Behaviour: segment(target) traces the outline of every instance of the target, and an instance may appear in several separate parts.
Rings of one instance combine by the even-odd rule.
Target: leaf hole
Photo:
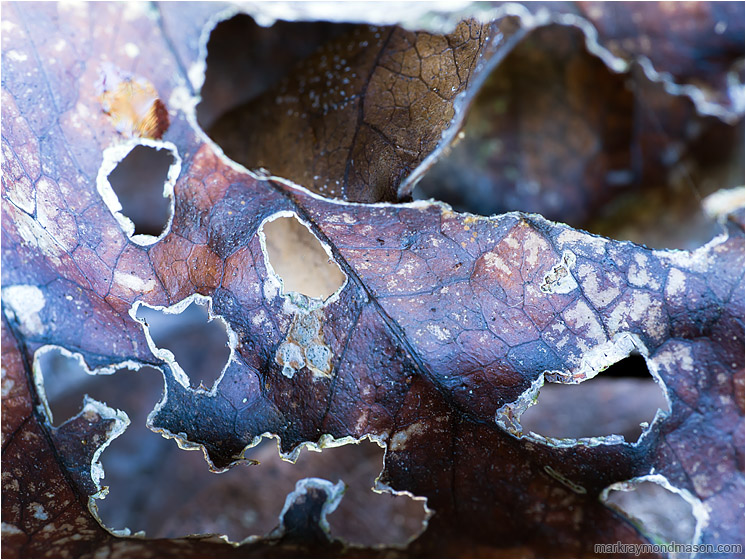
[[[210,35],[207,46],[205,79],[201,92],[201,100],[197,108],[197,121],[204,130],[208,130],[219,116],[228,110],[252,100],[271,88],[292,71],[295,66],[314,52],[322,44],[352,29],[353,25],[320,21],[314,22],[298,22],[278,21],[269,27],[260,26],[249,15],[239,14],[216,25]],[[247,135],[254,131],[242,131]]]
[[[168,225],[172,211],[170,201],[164,186],[168,178],[170,168],[176,161],[170,150],[164,148],[160,149],[144,145],[137,145],[116,166],[108,175],[108,180],[118,199],[124,215],[131,220],[134,225],[133,235],[145,235],[157,237],[163,233]]]
[[[209,390],[220,376],[230,357],[229,337],[224,322],[210,317],[207,305],[194,300],[188,306],[178,313],[168,312],[151,308],[144,304],[138,308],[137,318],[145,320],[150,337],[159,351],[167,350],[179,366],[190,380],[198,380],[198,383],[190,382],[191,386]]]
[[[743,183],[743,122],[733,126],[698,115],[691,100],[667,94],[662,85],[652,83],[639,71],[619,75],[588,50],[581,30],[554,24],[531,31],[491,73],[470,105],[460,137],[422,179],[412,192],[415,199],[438,198],[458,210],[487,216],[512,211],[539,213],[548,219],[615,239],[626,239],[652,247],[693,249],[710,240],[718,231],[718,225],[701,210],[701,198],[717,189]]]
[[[293,491],[298,480],[311,477],[345,481],[348,488],[337,509],[328,518],[332,537],[360,545],[404,545],[423,531],[427,513],[422,500],[415,500],[407,496],[373,492],[372,487],[382,465],[383,449],[369,441],[327,449],[322,452],[302,452],[295,464],[282,460],[274,440],[266,440],[251,450],[251,458],[259,461],[260,465],[239,465],[219,475],[210,472],[201,453],[182,451],[173,442],[157,436],[145,427],[148,407],[133,401],[141,399],[150,404],[157,388],[154,376],[142,376],[149,379],[147,387],[142,379],[127,396],[124,386],[109,387],[103,396],[114,406],[126,409],[132,421],[125,433],[111,443],[101,456],[109,492],[105,499],[97,501],[101,519],[109,528],[145,531],[148,538],[177,538],[194,534],[222,534],[236,543],[251,535],[267,535],[278,526],[286,496]]]
[[[622,435],[627,442],[636,442],[642,433],[655,417],[658,410],[668,410],[668,403],[661,388],[655,381],[649,371],[644,357],[635,352],[612,365],[594,377],[577,384],[545,383],[539,391],[536,403],[521,414],[520,423],[525,433],[531,431],[546,437],[559,438],[579,438],[607,436],[613,434]]]
[[[698,522],[693,505],[694,498],[676,491],[670,485],[657,482],[658,477],[649,477],[657,480],[636,480],[614,484],[601,494],[601,502],[625,517],[653,542],[668,543],[692,544],[698,541]]]
[[[275,440],[266,440],[245,454],[250,458],[259,461],[260,465],[235,467],[217,477],[213,476],[203,484],[195,484],[196,489],[186,500],[180,516],[170,516],[162,536],[176,537],[185,534],[210,532],[227,533],[230,539],[239,539],[251,534],[269,534],[276,526],[287,495],[294,491],[297,481],[306,478],[320,478],[332,481],[342,480],[348,487],[338,507],[328,518],[332,538],[341,539],[348,543],[367,546],[382,545],[403,545],[423,531],[426,515],[424,502],[407,496],[373,492],[372,487],[381,469],[384,450],[375,443],[365,440],[358,443],[323,449],[321,453],[309,450],[302,450],[295,463],[281,460]]]
[[[58,427],[81,411],[83,407],[83,396],[87,387],[96,376],[88,374],[78,358],[58,347],[46,347],[37,352],[35,356],[35,363],[41,378],[37,380],[43,382],[43,386],[39,388],[45,397],[52,426]]]
[[[306,225],[301,222],[294,216],[281,216],[264,223],[260,230],[265,240],[266,257],[274,274],[281,278],[284,294],[295,292],[309,297],[325,300],[335,293],[344,285],[346,277],[337,264]]]

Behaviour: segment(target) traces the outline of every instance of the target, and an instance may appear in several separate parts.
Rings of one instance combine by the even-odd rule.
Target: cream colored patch
[[[620,331],[629,330],[632,325],[637,325],[642,328],[650,335],[659,340],[663,338],[667,331],[667,323],[662,304],[660,301],[652,299],[648,292],[634,292],[630,301],[621,301],[606,315],[606,325],[611,335]]]
[[[570,373],[560,372],[545,372],[546,381],[574,384],[593,378],[599,373],[637,351],[646,357],[648,352],[638,336],[630,333],[623,333],[615,336],[612,340],[608,340],[584,351],[581,357],[579,366]]]
[[[689,372],[694,372],[694,362],[690,347],[684,343],[672,341],[666,348],[660,351],[650,359],[654,365],[661,367],[672,373],[679,369]]]
[[[396,433],[392,437],[390,441],[390,451],[400,451],[406,449],[407,444],[409,439],[413,436],[419,435],[425,433],[425,425],[420,422],[415,422],[407,427],[407,428]]]
[[[9,201],[29,215],[34,213],[35,205],[34,192],[27,180],[9,180],[4,187]]]
[[[61,258],[65,253],[64,249],[34,218],[12,206],[7,206],[7,210],[12,217],[14,224],[19,235],[28,246],[35,248],[42,252],[53,264],[57,265],[61,264]]]
[[[639,253],[635,255],[635,262],[630,265],[628,272],[628,279],[631,284],[640,287],[644,287],[656,290],[660,289],[660,284],[649,272],[649,262],[646,256]]]
[[[58,188],[57,184],[45,177],[41,177],[36,183],[37,197],[37,211],[36,218],[40,226],[67,252],[71,251],[78,245],[77,225],[72,214],[64,209],[65,202]]]
[[[119,285],[133,291],[134,292],[143,293],[151,291],[156,287],[156,283],[154,279],[146,281],[135,275],[118,271],[114,272],[114,282]]]
[[[645,315],[652,302],[650,295],[645,292],[639,292],[634,294],[629,311],[629,318],[633,321],[639,323]]]
[[[486,268],[490,269],[494,269],[499,271],[507,275],[512,275],[512,270],[499,255],[493,252],[488,252],[483,255]]]
[[[579,300],[571,307],[566,310],[563,315],[567,324],[572,330],[580,335],[578,338],[578,346],[584,351],[589,349],[594,346],[606,341],[606,336],[602,327],[595,315],[588,305],[583,300]]]
[[[8,305],[23,329],[28,334],[38,335],[44,332],[44,327],[39,313],[45,307],[45,300],[44,295],[38,287],[27,285],[18,285],[4,288],[2,292],[4,302]]]
[[[524,247],[526,252],[525,257],[525,261],[528,266],[532,268],[538,264],[540,252],[544,252],[549,251],[549,246],[545,239],[536,233],[532,233],[527,235],[524,243]]]
[[[615,306],[611,310],[606,317],[606,325],[612,335],[620,331],[629,329],[629,324],[627,320],[629,312],[629,305],[627,301],[622,300]]]
[[[580,245],[585,249],[591,248],[597,256],[601,257],[605,254],[606,246],[609,240],[595,236],[568,229],[564,231],[558,236],[557,240],[560,246],[563,247],[567,245],[571,246]]]
[[[667,298],[672,298],[684,294],[686,289],[686,276],[680,269],[673,268],[669,271],[665,294]]]
[[[581,281],[583,293],[594,306],[598,308],[606,307],[609,304],[621,294],[619,287],[619,279],[614,276],[612,281],[613,285],[605,289],[601,289],[598,273],[590,264],[583,264],[578,269],[578,276]]]
[[[270,325],[269,320],[264,310],[260,309],[251,319],[252,324],[258,327],[264,325]]]
[[[728,238],[728,233],[722,233],[703,246],[691,252],[678,250],[658,251],[654,251],[653,255],[662,261],[666,261],[672,265],[685,270],[706,274],[712,265],[714,257],[712,252],[717,250]]]
[[[361,414],[356,422],[355,427],[354,434],[361,434],[368,422],[368,418],[370,413],[369,409],[365,409]]]

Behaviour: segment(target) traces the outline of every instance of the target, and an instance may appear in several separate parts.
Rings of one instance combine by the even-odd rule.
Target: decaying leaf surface
[[[461,22],[452,33],[445,35],[406,31],[397,27],[359,26],[329,42],[295,67],[276,87],[252,102],[222,117],[211,129],[211,135],[230,157],[252,168],[267,168],[271,173],[285,177],[327,196],[361,202],[394,201],[399,198],[400,184],[437,148],[450,140],[445,134],[456,116],[457,106],[475,85],[488,60],[501,50],[507,50],[524,32],[512,19],[502,19],[499,23],[483,24],[476,21]]]
[[[743,221],[728,221],[720,235],[696,252],[660,251],[590,235],[533,215],[514,213],[488,218],[456,213],[439,203],[363,205],[327,200],[282,179],[257,177],[222,157],[196,127],[190,72],[200,56],[194,37],[178,43],[162,13],[140,4],[8,5],[3,12],[3,311],[3,543],[9,556],[196,556],[379,555],[592,555],[594,543],[647,542],[629,521],[602,504],[598,497],[608,486],[655,472],[690,498],[698,516],[698,538],[705,543],[743,543],[743,386],[744,304]],[[405,550],[349,549],[328,537],[323,520],[339,498],[338,486],[308,479],[289,498],[277,532],[235,546],[215,537],[151,540],[106,532],[89,512],[89,498],[98,491],[97,450],[127,424],[122,413],[88,400],[82,414],[54,429],[46,418],[32,355],[42,345],[56,345],[82,356],[89,368],[152,365],[164,372],[165,391],[149,420],[151,428],[192,447],[201,447],[215,470],[252,458],[251,444],[267,432],[278,435],[284,452],[293,455],[305,441],[325,445],[370,437],[387,446],[382,484],[423,497],[434,514],[426,531]],[[162,133],[181,159],[172,224],[164,237],[153,244],[136,243],[123,231],[101,189],[104,149],[126,142],[95,88],[105,62],[151,84],[168,112],[169,127]],[[582,441],[542,439],[522,432],[513,413],[541,379],[581,382],[632,350],[641,352],[671,401],[671,414],[660,414],[635,445],[612,437]],[[138,304],[171,307],[195,294],[207,295],[235,338],[231,359],[214,387],[194,389],[180,377],[174,363],[155,356],[135,313]],[[327,248],[346,278],[343,289],[325,301],[283,294],[269,269],[260,233],[263,222],[279,214],[297,216]],[[405,175],[438,149],[436,134],[423,145],[417,137],[397,140],[418,154],[414,164],[380,169]],[[392,199],[399,183],[360,178],[358,185],[375,188],[366,200]],[[277,354],[288,342],[302,347],[309,364],[286,369]],[[192,31],[223,8],[201,6],[183,12]],[[388,45],[416,42],[416,33],[367,29]],[[360,51],[370,72],[383,67],[385,49]],[[440,131],[452,125],[453,104],[445,103]],[[102,22],[119,21],[115,48]],[[454,34],[471,39],[473,24],[459,24]],[[366,103],[387,98],[373,94],[367,82]],[[318,191],[318,184],[287,174]]]

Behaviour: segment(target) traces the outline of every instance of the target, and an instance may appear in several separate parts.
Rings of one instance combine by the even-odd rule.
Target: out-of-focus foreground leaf
[[[646,543],[652,538],[598,499],[605,489],[620,482],[656,477],[685,497],[696,513],[696,540],[705,543],[743,543],[743,381],[744,307],[743,220],[733,215],[710,243],[692,252],[659,250],[594,236],[531,214],[511,213],[489,218],[457,213],[437,202],[366,205],[324,199],[304,189],[366,202],[399,199],[452,142],[480,85],[521,37],[538,24],[586,22],[572,5],[555,14],[501,7],[458,25],[459,15],[420,19],[418,32],[393,27],[394,15],[347,29],[274,89],[251,102],[254,111],[235,118],[260,156],[250,167],[267,166],[274,178],[254,175],[224,157],[196,126],[195,95],[204,58],[198,33],[224,5],[64,4],[33,6],[18,4],[3,9],[3,506],[3,543],[8,556],[286,556],[291,555],[588,556],[596,543]],[[265,433],[279,435],[281,450],[291,456],[307,441],[324,447],[368,437],[387,447],[381,485],[425,498],[433,514],[425,531],[404,550],[348,548],[325,531],[324,518],[340,498],[340,486],[306,478],[289,498],[276,532],[238,544],[214,537],[154,540],[104,531],[89,509],[100,483],[99,451],[128,424],[125,414],[88,399],[80,415],[54,429],[46,413],[41,372],[34,365],[34,352],[51,344],[81,356],[90,369],[150,365],[163,371],[165,391],[149,419],[150,427],[190,448],[202,448],[213,470],[252,460],[252,444]],[[559,441],[522,432],[519,415],[544,381],[580,382],[633,352],[640,352],[667,395],[671,411],[659,413],[637,443],[614,437]],[[196,294],[211,298],[212,312],[226,321],[233,343],[230,362],[213,388],[194,388],[173,359],[155,355],[135,313],[139,305],[171,307]],[[172,151],[174,218],[159,239],[132,236],[116,211],[105,172],[138,142]],[[264,225],[275,216],[297,216],[324,245],[345,276],[344,286],[326,301],[284,293],[266,255]],[[343,94],[335,81],[346,78],[328,66],[345,51],[356,80]],[[726,107],[720,80],[707,98]],[[108,22],[117,22],[115,42]],[[672,68],[673,78],[691,78]]]

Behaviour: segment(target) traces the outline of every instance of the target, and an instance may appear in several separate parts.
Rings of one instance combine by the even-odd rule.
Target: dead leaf
[[[8,557],[49,555],[154,557],[335,555],[468,556],[590,556],[595,543],[648,543],[648,537],[598,498],[613,485],[656,475],[690,501],[702,544],[743,543],[743,277],[743,219],[725,221],[722,233],[697,251],[661,251],[591,235],[534,215],[511,213],[489,218],[457,213],[439,203],[361,205],[323,199],[288,181],[254,176],[220,155],[196,127],[190,70],[200,54],[193,34],[181,43],[145,4],[8,4],[3,12],[3,489],[3,543]],[[251,444],[267,431],[278,436],[282,451],[291,456],[304,444],[322,447],[367,437],[387,446],[382,485],[425,498],[434,513],[425,532],[406,549],[352,549],[328,536],[323,519],[340,497],[335,481],[303,481],[289,497],[275,532],[236,544],[211,536],[156,540],[107,532],[97,523],[88,503],[99,487],[96,452],[127,423],[121,413],[89,399],[81,415],[55,429],[47,418],[33,353],[50,344],[80,355],[90,369],[151,366],[162,370],[166,390],[150,418],[150,427],[188,447],[201,449],[215,471],[252,459]],[[105,61],[152,83],[172,118],[158,146],[174,149],[181,161],[171,225],[162,239],[131,236],[122,227],[100,170],[126,154],[122,138],[103,108],[94,84]],[[636,349],[665,388],[672,412],[658,415],[636,444],[616,437],[561,441],[521,432],[519,415],[541,381],[580,382]],[[217,385],[194,388],[179,365],[152,345],[135,316],[139,305],[176,308],[197,295],[210,299],[213,313],[226,321],[233,351]],[[344,287],[325,301],[283,292],[265,254],[263,225],[275,216],[295,216],[313,233],[345,276]],[[304,365],[285,371],[276,354],[288,340],[304,350]],[[373,185],[388,197],[405,183],[390,180],[393,167],[382,166]],[[427,144],[405,146],[418,153],[409,172],[443,147],[430,135]],[[197,17],[185,29],[198,29],[221,7],[194,6],[181,17]],[[445,104],[438,130],[452,130],[453,105]],[[331,369],[325,372],[311,357],[325,352]],[[118,21],[116,46],[102,22]],[[393,30],[387,37],[404,40],[412,33]]]
[[[410,188],[405,186],[430,154],[450,142],[459,114],[460,98],[467,98],[476,86],[490,58],[500,51],[509,49],[524,31],[509,18],[487,25],[472,21],[461,22],[452,33],[445,35],[406,31],[397,27],[358,26],[324,44],[309,57],[296,64],[276,86],[257,98],[223,116],[210,130],[211,136],[230,157],[252,169],[265,168],[272,173],[292,180],[326,196],[359,202],[395,201]]]

